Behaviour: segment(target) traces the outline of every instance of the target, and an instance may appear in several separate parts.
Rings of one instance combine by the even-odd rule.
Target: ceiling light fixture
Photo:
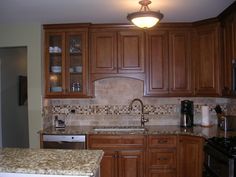
[[[150,28],[154,26],[162,19],[164,15],[159,11],[155,12],[156,11],[151,11],[148,6],[152,2],[149,0],[142,0],[138,2],[141,6],[140,10],[137,12],[135,12],[128,14],[127,19],[132,22],[132,23],[140,28]]]

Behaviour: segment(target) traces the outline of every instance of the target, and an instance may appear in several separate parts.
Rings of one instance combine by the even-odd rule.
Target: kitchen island
[[[99,177],[100,164],[103,154],[103,150],[70,150],[48,149],[34,149],[12,148],[4,148],[0,150],[0,177],[62,177]]]

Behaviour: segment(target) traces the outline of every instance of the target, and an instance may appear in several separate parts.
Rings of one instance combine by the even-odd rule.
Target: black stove
[[[236,157],[236,136],[232,137],[227,137],[229,138],[221,137],[217,137],[209,138],[207,141],[209,144],[213,146],[217,149],[223,153],[228,155],[229,156]]]
[[[206,175],[204,176],[209,177],[236,177],[236,137],[227,137],[229,138],[221,137],[214,137],[208,139],[204,148],[205,157],[204,164]]]

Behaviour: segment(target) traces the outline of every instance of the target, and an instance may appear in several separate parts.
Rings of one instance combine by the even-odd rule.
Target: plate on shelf
[[[51,92],[62,92],[62,87],[51,87]]]
[[[61,66],[51,66],[51,71],[55,73],[61,73]]]
[[[82,66],[75,66],[74,68],[74,72],[79,73],[83,72],[82,71]]]

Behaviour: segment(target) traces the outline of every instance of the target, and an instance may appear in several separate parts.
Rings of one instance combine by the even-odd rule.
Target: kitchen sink
[[[147,130],[143,127],[139,126],[124,126],[120,127],[119,125],[119,127],[115,126],[114,127],[110,126],[108,127],[94,127],[94,131],[144,131]]]

